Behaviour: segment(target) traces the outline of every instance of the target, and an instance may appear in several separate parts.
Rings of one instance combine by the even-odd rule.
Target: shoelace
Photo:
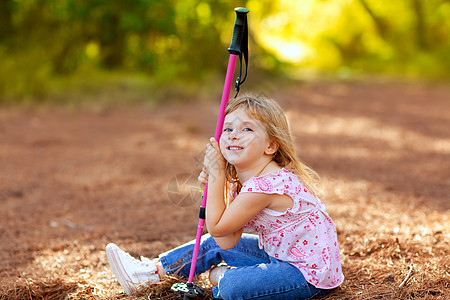
[[[141,266],[147,267],[150,269],[156,268],[156,266],[153,266],[151,265],[152,261],[147,258],[141,261],[135,258],[128,253],[124,252],[122,252],[133,264]],[[134,272],[136,275],[143,274],[141,275],[146,274],[154,275],[158,273],[153,270],[151,271],[146,271]]]

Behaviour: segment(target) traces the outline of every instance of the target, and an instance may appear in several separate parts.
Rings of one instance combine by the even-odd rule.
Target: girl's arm
[[[236,245],[239,241],[244,230],[244,228],[241,228],[241,229],[227,236],[221,237],[213,237],[218,245],[223,249],[225,250],[230,249]]]
[[[224,197],[225,179],[225,168],[226,162],[219,149],[218,143],[212,137],[210,144],[208,144],[205,158],[204,165],[208,174],[208,199],[206,207],[206,222],[209,233],[214,237],[222,237],[227,240],[227,244],[233,242],[237,243],[242,233],[242,227],[263,209],[269,205],[270,201],[270,195],[255,193],[247,193],[239,194],[227,208],[225,205]]]
[[[244,230],[244,228],[242,228],[224,237],[213,236],[216,242],[219,246],[220,247],[225,250],[234,247],[239,241]],[[205,188],[205,186],[208,182],[208,177],[209,177],[206,171],[206,168],[203,168],[198,178],[199,183],[203,191]]]

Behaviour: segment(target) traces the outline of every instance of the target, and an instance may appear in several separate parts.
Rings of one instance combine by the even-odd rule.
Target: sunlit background
[[[348,79],[369,76],[387,76],[438,80],[450,77],[450,2],[445,0],[396,0],[388,1],[366,0],[250,0],[246,1],[210,0],[139,0],[133,1],[107,0],[3,0],[0,9],[0,98],[3,103],[47,100],[52,97],[58,101],[70,101],[67,92],[79,91],[83,94],[94,93],[100,88],[143,90],[143,94],[154,94],[149,100],[159,95],[155,91],[175,83],[179,86],[197,84],[215,80],[214,74],[222,74],[227,60],[227,48],[230,43],[234,18],[234,7],[243,6],[249,8],[250,48],[250,66],[252,74],[294,78],[319,78],[324,76]],[[57,96],[63,91],[67,94],[64,100]]]

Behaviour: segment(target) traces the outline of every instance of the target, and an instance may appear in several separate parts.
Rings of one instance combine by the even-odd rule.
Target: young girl
[[[200,245],[196,269],[196,275],[211,269],[210,280],[214,284],[213,293],[215,298],[224,299],[305,299],[327,294],[332,289],[340,285],[344,278],[342,273],[335,226],[326,211],[323,203],[319,197],[318,175],[297,159],[292,136],[282,109],[274,101],[261,97],[243,96],[228,102],[223,132],[218,144],[213,137],[207,147],[203,168],[198,181],[203,185],[208,183],[208,198],[206,210],[206,223],[209,234],[204,236]],[[195,240],[165,253],[152,261],[142,256],[139,262],[113,244],[107,245],[107,255],[112,270],[127,294],[133,293],[145,282],[158,282],[167,274],[175,274],[188,277]],[[244,229],[258,235],[243,233]],[[224,261],[226,266],[215,267]]]

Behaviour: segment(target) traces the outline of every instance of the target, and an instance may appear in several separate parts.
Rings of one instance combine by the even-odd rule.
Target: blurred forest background
[[[367,0],[249,0],[245,1],[213,0],[35,0],[0,0],[0,104],[80,101],[74,99],[99,100],[98,96],[106,89],[110,91],[105,98],[114,94],[129,95],[129,101],[153,100],[171,93],[191,94],[216,82],[218,86],[222,85],[228,54],[226,50],[230,42],[235,14],[233,8],[241,5],[249,9],[250,47],[250,77],[259,75],[298,79],[327,77],[350,79],[369,75],[434,80],[448,80],[450,76],[450,0],[393,0],[389,1]]]

